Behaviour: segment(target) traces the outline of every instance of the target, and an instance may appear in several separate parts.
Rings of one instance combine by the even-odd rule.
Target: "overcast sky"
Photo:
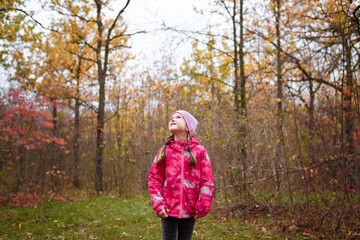
[[[158,53],[160,49],[167,47],[171,42],[175,34],[169,31],[161,31],[160,29],[163,22],[168,26],[175,27],[182,29],[196,29],[196,30],[205,28],[207,21],[204,17],[195,13],[193,9],[194,5],[203,8],[207,6],[209,2],[208,0],[131,0],[129,5],[123,14],[123,18],[128,26],[128,32],[130,33],[142,30],[148,32],[145,34],[140,34],[132,37],[132,52],[136,54],[140,53],[148,55],[149,57]],[[47,20],[51,13],[47,12],[41,10],[41,6],[35,0],[27,2],[27,10],[35,11],[35,19],[36,19],[46,26]],[[116,0],[113,9],[114,15],[123,7],[126,1],[124,0]],[[183,54],[187,51],[182,48],[182,51],[178,51],[178,54]],[[185,47],[185,43],[180,47]],[[175,35],[179,37],[179,34]]]
[[[160,31],[161,24],[164,23],[168,26],[180,29],[197,30],[205,28],[208,21],[205,17],[195,13],[193,9],[195,4],[198,8],[205,7],[209,4],[209,0],[132,0],[129,6],[123,16],[129,27],[129,32],[141,30],[146,30],[148,34],[142,34],[132,37],[133,43],[132,45],[134,53],[145,53],[148,57],[152,56],[156,57],[160,49],[173,47],[179,41],[182,36],[169,31]],[[174,54],[181,58],[190,53],[190,44],[188,40],[176,48]]]

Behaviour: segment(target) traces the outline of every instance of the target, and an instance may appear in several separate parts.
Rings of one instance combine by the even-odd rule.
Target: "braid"
[[[195,167],[197,163],[197,161],[194,155],[191,151],[190,144],[190,138],[188,133],[187,138],[188,151],[190,156],[189,166],[191,167]]]
[[[170,140],[174,140],[174,135],[169,136],[166,140],[164,144],[156,158],[155,162],[158,164],[162,162],[165,158],[166,154],[166,147],[168,144]]]

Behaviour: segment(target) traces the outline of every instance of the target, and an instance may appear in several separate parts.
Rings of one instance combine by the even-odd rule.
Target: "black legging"
[[[163,240],[191,240],[195,224],[195,219],[193,218],[186,218],[182,219],[171,217],[166,217],[168,218],[161,219],[162,224]],[[178,238],[175,237],[178,235]]]

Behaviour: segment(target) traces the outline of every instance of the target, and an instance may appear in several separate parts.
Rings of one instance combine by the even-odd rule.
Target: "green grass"
[[[81,200],[73,202],[49,202],[39,206],[37,209],[31,208],[20,208],[0,207],[0,239],[135,239],[161,239],[161,225],[160,220],[153,212],[149,197],[127,198],[129,199],[105,196],[99,197],[91,197]],[[252,222],[245,222],[234,219],[226,221],[217,220],[211,213],[208,216],[197,220],[193,239],[291,239],[304,239],[303,235],[294,231],[289,231],[281,233],[271,226],[270,220],[264,217]]]

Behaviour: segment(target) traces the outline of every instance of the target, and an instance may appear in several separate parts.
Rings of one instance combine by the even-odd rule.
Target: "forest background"
[[[167,124],[171,113],[179,108],[189,111],[201,122],[196,134],[201,144],[207,148],[212,161],[216,189],[215,194],[217,214],[224,217],[242,217],[247,213],[267,213],[276,224],[349,235],[360,232],[359,214],[360,166],[359,147],[360,85],[359,81],[360,45],[360,1],[330,0],[315,1],[275,0],[264,1],[222,0],[209,1],[204,9],[195,6],[204,1],[194,1],[194,13],[214,19],[201,29],[183,28],[159,22],[158,32],[175,34],[168,46],[175,46],[186,40],[192,42],[181,59],[170,47],[157,53],[150,66],[143,64],[144,56],[131,50],[131,38],[146,36],[148,29],[132,30],[124,14],[133,1],[65,0],[39,1],[42,8],[53,13],[47,25],[37,20],[33,12],[24,10],[24,0],[1,1],[0,12],[1,38],[0,60],[7,79],[7,86],[2,88],[0,102],[0,204],[17,207],[34,206],[46,200],[63,199],[66,193],[84,191],[93,194],[116,194],[122,197],[137,196],[147,194],[147,173],[156,153],[168,135]]]

